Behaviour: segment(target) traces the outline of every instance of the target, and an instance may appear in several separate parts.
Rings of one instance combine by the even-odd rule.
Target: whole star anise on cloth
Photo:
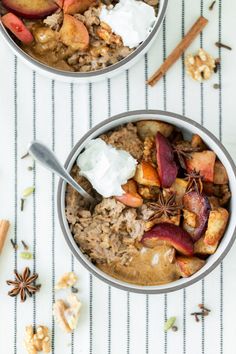
[[[167,197],[165,198],[161,192],[158,197],[158,198],[157,202],[151,202],[147,204],[150,209],[153,210],[154,214],[149,218],[149,222],[150,221],[161,218],[163,216],[167,218],[169,218],[178,214],[180,209],[181,209],[181,206],[176,203],[176,198],[175,194],[171,194]]]
[[[26,267],[23,272],[24,273],[20,274],[15,270],[14,271],[15,276],[15,280],[8,280],[5,282],[9,285],[10,285],[14,286],[12,290],[8,292],[8,295],[14,297],[18,295],[19,293],[22,302],[26,301],[27,295],[30,297],[40,289],[40,285],[35,285],[35,281],[38,277],[38,274],[32,274],[31,276],[31,270],[27,267]]]
[[[174,153],[176,154],[181,167],[185,170],[186,170],[186,159],[190,159],[192,158],[191,153],[200,151],[200,148],[198,147],[192,147],[190,142],[186,141],[181,141],[172,145]]]
[[[203,190],[203,178],[200,174],[200,172],[198,172],[195,170],[192,171],[185,175],[186,176],[185,180],[187,180],[188,184],[187,183],[186,193],[188,193],[192,191],[195,191],[201,194]]]

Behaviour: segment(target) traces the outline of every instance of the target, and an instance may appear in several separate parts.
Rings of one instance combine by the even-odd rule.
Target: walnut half
[[[58,281],[55,286],[55,290],[65,289],[71,287],[76,283],[78,279],[77,275],[73,272],[68,272],[61,276],[61,277]]]
[[[25,337],[24,344],[28,354],[37,354],[38,352],[49,353],[51,352],[51,343],[49,335],[49,331],[47,327],[45,326],[38,326],[35,333],[32,325],[25,327]]]
[[[71,332],[75,329],[76,329],[80,313],[81,306],[81,302],[80,301],[75,294],[70,294],[72,295],[69,295],[66,302],[64,300],[60,299],[56,300],[56,301],[53,306],[53,313],[58,324],[64,332],[70,333]]]
[[[191,54],[187,55],[185,59],[185,65],[187,74],[191,76],[194,80],[199,81],[206,80],[210,79],[210,78],[214,72],[214,69],[216,65],[215,63],[215,59],[209,54],[204,50],[201,47],[195,55]]]

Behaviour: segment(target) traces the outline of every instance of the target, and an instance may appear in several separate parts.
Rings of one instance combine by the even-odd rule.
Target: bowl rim
[[[66,183],[61,179],[59,178],[57,194],[57,209],[59,221],[64,237],[72,253],[79,262],[91,273],[101,280],[109,285],[125,291],[143,294],[160,294],[167,293],[183,289],[201,280],[215,269],[223,260],[231,248],[236,238],[236,221],[228,243],[223,251],[216,260],[201,273],[194,278],[183,278],[187,280],[184,283],[169,287],[171,283],[163,284],[161,289],[148,287],[142,286],[138,286],[134,284],[124,282],[112,277],[101,271],[95,266],[92,267],[92,264],[88,258],[87,261],[80,256],[79,246],[74,247],[70,240],[70,235],[73,240],[72,234],[69,235],[63,220],[62,208],[62,203],[63,197],[62,190]],[[75,145],[69,154],[64,165],[66,169],[67,169],[76,152],[83,143],[94,133],[101,128],[110,123],[128,117],[137,115],[142,116],[155,115],[164,116],[176,119],[194,126],[208,136],[220,149],[225,156],[232,170],[234,178],[236,179],[236,166],[231,156],[227,150],[223,145],[218,138],[207,129],[191,119],[179,114],[167,111],[157,110],[133,110],[135,111],[124,112],[113,116],[99,123],[89,130]],[[123,284],[116,283],[118,282]]]
[[[163,3],[160,10],[158,13],[156,22],[147,38],[130,54],[126,57],[118,62],[103,69],[87,72],[74,72],[66,71],[54,68],[47,65],[39,61],[25,52],[24,50],[20,48],[13,38],[8,34],[8,32],[0,20],[0,32],[3,36],[6,41],[19,57],[21,57],[28,62],[42,70],[48,72],[53,75],[57,75],[60,77],[64,77],[73,79],[76,78],[80,79],[84,78],[100,77],[115,71],[124,66],[130,62],[140,54],[143,52],[143,51],[154,38],[160,28],[166,14],[167,9],[169,0],[161,0]]]

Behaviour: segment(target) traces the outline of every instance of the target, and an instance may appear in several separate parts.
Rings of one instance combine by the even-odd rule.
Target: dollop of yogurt
[[[114,33],[121,36],[123,41],[124,45],[130,48],[136,47],[147,38],[148,34],[150,33],[156,19],[155,12],[154,8],[147,4],[142,1],[132,0],[120,0],[115,6],[109,9],[104,5],[101,10],[100,16],[100,20],[108,24],[112,29]]]
[[[84,152],[80,154],[77,160],[77,164],[80,169],[80,175],[86,177],[90,182],[95,190],[104,197],[120,196],[125,193],[121,186],[127,182],[127,180],[133,177],[135,173],[137,162],[129,153],[123,150],[119,150],[107,144],[102,139],[98,138],[90,141],[87,145]]]

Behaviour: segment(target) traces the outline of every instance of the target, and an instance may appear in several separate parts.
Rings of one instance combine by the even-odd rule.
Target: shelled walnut
[[[58,281],[55,286],[55,290],[65,289],[71,287],[76,283],[78,279],[77,275],[73,272],[68,272],[61,276],[61,277]]]
[[[210,79],[210,78],[214,72],[215,66],[216,66],[214,58],[203,49],[201,47],[195,55],[191,54],[187,55],[185,59],[185,65],[187,74],[191,76],[194,80],[199,81],[206,80]]]
[[[49,329],[45,326],[38,326],[35,333],[32,325],[25,327],[25,338],[24,342],[26,350],[27,350],[28,354],[37,354],[38,352],[49,353],[51,352],[51,343],[49,335]]]
[[[68,297],[66,303],[64,300],[60,299],[56,300],[56,301],[53,306],[53,313],[58,324],[60,326],[62,330],[68,333],[72,332],[77,326],[78,321],[80,313],[81,305],[81,303],[77,296],[73,294],[72,294]]]

